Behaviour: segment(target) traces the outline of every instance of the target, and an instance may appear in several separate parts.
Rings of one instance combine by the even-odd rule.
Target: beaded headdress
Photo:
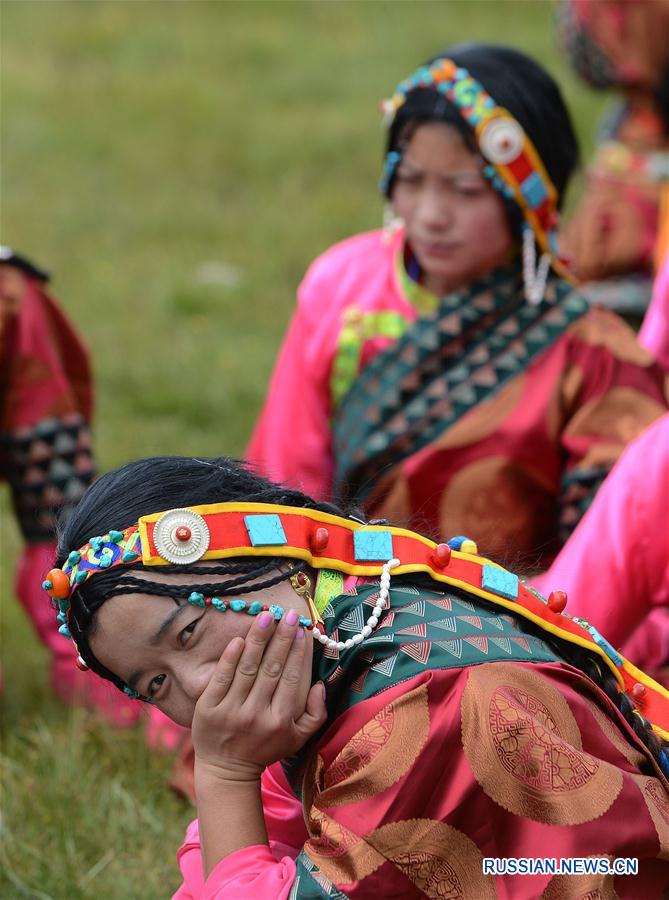
[[[482,85],[465,69],[444,56],[419,69],[398,85],[392,97],[381,103],[389,127],[411,91],[434,88],[451,103],[474,132],[480,153],[486,162],[484,174],[496,190],[515,201],[521,210],[528,226],[527,233],[533,236],[546,257],[545,268],[550,264],[562,277],[571,278],[568,272],[557,256],[558,193],[532,141],[516,118],[505,108],[498,105]],[[396,149],[387,154],[380,186],[382,192],[386,197],[402,155]]]
[[[85,546],[70,553],[63,567],[50,570],[42,586],[58,604],[59,631],[69,638],[70,597],[77,588],[100,572],[140,562],[146,567],[190,565],[198,561],[251,557],[269,557],[303,561],[323,575],[336,573],[366,577],[381,576],[381,596],[387,598],[391,568],[394,575],[424,572],[436,581],[466,591],[534,622],[543,630],[597,654],[611,670],[621,688],[639,694],[639,685],[643,690],[644,714],[663,737],[669,737],[669,693],[622,657],[589,622],[565,614],[566,594],[556,590],[546,599],[506,569],[480,555],[474,542],[461,536],[441,544],[402,528],[373,525],[311,509],[260,503],[219,503],[174,509],[141,517],[135,526],[92,538]],[[226,600],[193,594],[187,599],[195,605],[255,615],[265,608],[258,601]],[[364,641],[376,626],[383,612],[383,605],[375,607],[372,615],[358,636],[335,645],[341,653]],[[301,619],[302,626],[313,629],[315,638],[327,646],[333,641],[312,621]],[[279,607],[266,607],[280,619]]]

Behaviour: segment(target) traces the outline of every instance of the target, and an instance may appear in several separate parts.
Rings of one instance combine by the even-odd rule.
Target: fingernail
[[[294,626],[298,621],[299,615],[296,611],[291,609],[287,613],[285,617],[286,624],[290,626]]]
[[[257,620],[259,628],[266,628],[270,625],[273,620],[273,616],[268,612],[264,612],[258,616]]]
[[[298,640],[304,640],[304,630],[302,627],[298,627],[296,631],[295,639]]]

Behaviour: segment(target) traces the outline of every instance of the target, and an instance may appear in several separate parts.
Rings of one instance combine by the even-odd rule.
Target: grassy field
[[[380,223],[381,203],[376,192],[383,136],[377,104],[417,63],[451,43],[473,38],[515,44],[545,62],[563,84],[587,152],[603,98],[588,93],[570,76],[554,44],[551,4],[526,0],[430,2],[37,2],[2,1],[2,241],[21,249],[54,272],[54,290],[92,349],[97,381],[96,448],[100,468],[107,469],[133,457],[158,453],[241,454],[259,406],[298,282],[310,260],[332,242]],[[4,670],[0,898],[166,898],[179,882],[173,856],[191,811],[164,788],[170,760],[146,752],[140,732],[113,733],[79,711],[66,710],[51,698],[46,678],[46,657],[11,594],[11,568],[20,543],[2,493],[1,645]]]

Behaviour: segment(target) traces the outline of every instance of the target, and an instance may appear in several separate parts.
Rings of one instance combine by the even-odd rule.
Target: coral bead
[[[450,562],[452,550],[446,543],[441,543],[436,547],[432,557],[434,563],[437,567],[442,568],[446,567]]]
[[[643,684],[639,683],[635,683],[631,691],[632,697],[637,701],[642,701],[646,694],[646,688]]]
[[[183,543],[190,541],[192,536],[192,531],[188,526],[182,525],[175,530],[175,539]]]
[[[548,606],[554,613],[562,613],[567,604],[567,595],[564,591],[556,590],[551,592],[548,598]]]
[[[53,568],[47,575],[46,580],[51,583],[51,588],[48,589],[48,594],[55,599],[65,599],[69,597],[71,589],[70,581],[68,576],[61,568]]]
[[[326,549],[329,541],[329,533],[327,529],[323,527],[319,527],[310,537],[310,546],[313,552],[319,553]]]

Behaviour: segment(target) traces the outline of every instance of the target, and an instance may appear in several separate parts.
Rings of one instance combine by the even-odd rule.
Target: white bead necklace
[[[389,592],[391,578],[390,570],[400,564],[400,559],[394,558],[383,564],[380,582],[380,590],[378,599],[365,625],[359,633],[344,641],[336,641],[325,634],[318,632],[314,629],[314,638],[320,642],[325,648],[340,651],[349,649],[353,646],[361,643],[372,634],[374,628],[378,625],[379,619],[383,611],[388,608]]]

